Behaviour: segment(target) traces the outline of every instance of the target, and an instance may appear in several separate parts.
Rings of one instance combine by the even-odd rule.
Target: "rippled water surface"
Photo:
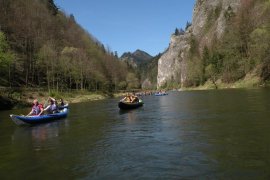
[[[21,114],[27,113],[27,109],[0,112],[0,179],[132,179],[270,179],[270,89],[260,89],[258,90],[231,90],[209,91],[179,92],[172,92],[167,96],[160,97],[150,96],[142,98],[145,103],[144,107],[130,111],[119,111],[116,99],[71,105],[68,118],[54,122],[35,126],[19,127],[10,120],[8,115],[12,113]]]

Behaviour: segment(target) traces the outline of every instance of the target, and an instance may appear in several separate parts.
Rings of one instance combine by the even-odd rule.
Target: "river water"
[[[167,96],[160,97],[150,96],[143,98],[145,105],[141,108],[135,110],[122,112],[117,107],[117,99],[112,99],[87,103],[71,104],[69,118],[50,123],[23,127],[15,125],[7,116],[12,113],[21,114],[26,114],[29,109],[24,109],[0,112],[0,179],[132,179],[270,179],[270,89],[255,89],[253,90],[233,90],[172,92]]]

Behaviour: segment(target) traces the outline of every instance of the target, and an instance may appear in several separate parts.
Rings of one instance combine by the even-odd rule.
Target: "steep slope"
[[[123,61],[124,61],[128,62],[131,66],[135,68],[139,65],[147,61],[148,61],[153,58],[152,56],[147,53],[143,51],[138,49],[138,50],[134,51],[136,52],[130,53],[132,52],[123,53],[123,55],[119,58]]]
[[[128,71],[126,64],[120,61],[109,52],[106,51],[103,45],[77,23],[73,15],[67,15],[58,9],[53,0],[20,0],[12,1],[0,0],[0,11],[2,15],[0,18],[0,86],[19,87],[37,87],[46,88],[49,90],[55,90],[80,89],[110,91],[118,88],[121,84],[125,84]]]
[[[158,88],[164,86],[169,86],[169,84],[174,83],[181,83],[185,81],[186,79],[186,65],[187,53],[190,47],[189,42],[190,33],[186,33],[186,34],[178,36],[172,35],[170,44],[168,49],[167,50],[161,57],[158,61],[158,67],[157,84]]]
[[[140,76],[142,89],[155,89],[157,85],[157,78],[158,61],[161,56],[161,54],[158,54],[158,55],[154,57],[150,60],[146,61],[142,63],[138,66],[138,71]]]
[[[230,17],[236,14],[243,1],[239,0],[197,0],[194,8],[193,15],[192,25],[186,31],[183,35],[172,35],[170,44],[168,49],[159,60],[158,64],[158,68],[157,85],[159,88],[174,83],[179,84],[179,86],[188,86],[193,84],[189,82],[197,72],[196,72],[198,68],[194,68],[201,62],[199,62],[202,57],[203,51],[205,47],[209,47],[221,40],[226,30],[231,25]],[[201,71],[205,71],[204,66]]]

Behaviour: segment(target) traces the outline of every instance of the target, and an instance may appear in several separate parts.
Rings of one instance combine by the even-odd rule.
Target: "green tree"
[[[127,82],[126,81],[122,81],[118,84],[118,88],[121,90],[125,90],[127,87]]]
[[[198,49],[199,44],[195,36],[193,35],[195,34],[191,34],[190,38],[189,39],[190,48],[189,51],[189,57],[191,58],[199,55],[198,51],[199,47]]]
[[[126,79],[127,84],[128,82],[127,88],[130,89],[135,89],[139,88],[140,84],[138,79],[134,73],[128,73]]]
[[[193,57],[193,58],[189,60],[187,64],[188,80],[187,84],[184,85],[187,86],[197,86],[204,83],[204,72],[203,74],[204,67],[202,62],[200,58],[196,57]]]
[[[8,77],[8,81],[10,86],[11,86],[11,65],[13,62],[15,58],[15,54],[11,52],[10,48],[6,40],[6,37],[4,33],[0,31],[0,67],[1,73],[0,73],[2,77]]]
[[[38,64],[40,68],[44,69],[46,73],[45,74],[47,86],[49,93],[52,89],[53,88],[54,90],[54,82],[55,78],[54,74],[56,69],[56,65],[55,61],[57,57],[57,56],[54,45],[53,46],[52,42],[48,42],[42,46],[38,53]],[[42,79],[39,80],[42,81]]]
[[[270,76],[270,55],[269,51],[270,47],[270,27],[266,26],[262,26],[262,27],[257,28],[252,32],[250,36],[251,40],[249,47],[250,47],[250,57],[252,60],[252,65],[253,63],[256,67],[260,67],[257,69],[259,70],[259,74],[262,78],[264,80],[268,79]]]
[[[216,65],[210,64],[206,67],[205,71],[206,73],[206,77],[211,80],[211,81],[215,86],[216,89],[218,89],[218,87],[216,83],[216,82],[218,78],[218,71],[216,67],[214,66]]]
[[[207,46],[205,46],[203,50],[202,59],[202,64],[203,68],[202,73],[202,83],[204,83],[206,79],[204,78],[206,78],[205,71],[206,66],[209,65],[210,58],[210,54],[209,50]]]

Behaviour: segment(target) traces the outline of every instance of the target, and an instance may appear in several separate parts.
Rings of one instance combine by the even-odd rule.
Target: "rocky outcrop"
[[[168,83],[173,82],[177,82],[179,83],[186,80],[186,70],[185,65],[186,53],[189,49],[190,45],[189,45],[188,41],[190,34],[191,33],[186,33],[186,34],[178,36],[172,35],[169,47],[162,57],[159,59],[158,64],[158,75],[157,79],[158,87],[160,87]]]
[[[174,35],[171,36],[171,41],[168,49],[159,60],[158,64],[158,68],[157,85],[159,89],[161,87],[167,84],[165,83],[175,82],[184,85],[187,79],[188,69],[187,71],[188,56],[190,47],[191,36],[197,40],[199,47],[199,51],[201,52],[204,46],[209,45],[214,38],[221,38],[227,26],[226,16],[228,16],[232,13],[236,12],[240,5],[241,0],[197,0],[194,8],[193,13],[192,25],[186,31],[183,35],[176,36]]]
[[[153,85],[151,81],[147,78],[147,79],[144,80],[142,84],[142,89],[152,89],[153,87]]]
[[[206,24],[212,21],[212,28],[215,28],[214,33],[216,33],[218,37],[221,37],[226,27],[226,13],[235,12],[236,12],[240,4],[240,0],[197,0],[193,11],[192,28],[192,32],[195,36],[199,36],[204,34],[203,29],[204,29]]]

